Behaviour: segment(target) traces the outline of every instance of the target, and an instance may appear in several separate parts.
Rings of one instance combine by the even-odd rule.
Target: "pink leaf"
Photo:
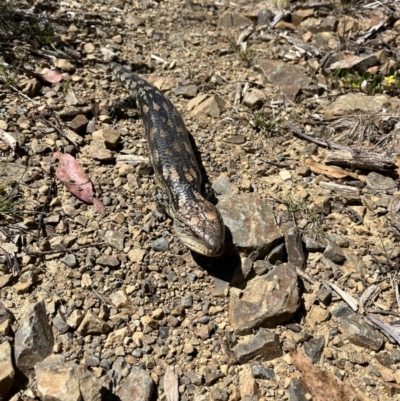
[[[57,168],[56,173],[57,178],[64,184],[67,190],[83,201],[94,205],[95,208],[99,213],[104,214],[104,206],[102,202],[94,198],[92,183],[74,157],[68,154],[64,154],[60,152],[55,152],[53,156],[54,158],[59,160],[60,162]]]
[[[39,74],[39,77],[45,81],[51,83],[55,83],[59,82],[64,79],[68,79],[70,78],[69,74],[65,73],[61,73],[60,71],[56,70],[50,70],[48,73],[44,74]]]

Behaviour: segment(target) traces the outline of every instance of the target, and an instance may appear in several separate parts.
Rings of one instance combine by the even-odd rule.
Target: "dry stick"
[[[303,133],[299,127],[292,123],[288,122],[287,122],[286,126],[290,129],[298,136],[309,141],[319,145],[322,146],[334,149],[341,150],[346,150],[350,149],[349,147],[340,145],[333,143],[328,143],[321,140],[316,139],[308,135]]]
[[[40,251],[36,252],[27,252],[26,255],[31,256],[38,256],[54,254],[71,252],[91,247],[94,247],[106,245],[108,244],[105,242],[100,242],[98,243],[94,243],[80,246],[71,248],[67,248],[59,250]]]
[[[321,283],[317,280],[312,277],[312,276],[301,269],[297,267],[296,266],[296,271],[297,275],[304,279],[305,280],[313,284],[318,284],[320,287],[321,285]]]
[[[367,313],[377,314],[388,315],[394,316],[398,318],[400,318],[400,315],[392,311],[378,310],[368,310]]]
[[[46,237],[46,232],[43,223],[44,212],[49,203],[51,194],[55,185],[55,178],[53,178],[53,180],[47,194],[47,196],[42,208],[42,209],[39,215],[39,220],[38,235],[38,239],[40,239],[40,235],[42,231],[43,237]]]
[[[299,4],[295,5],[292,10],[303,9],[308,9],[321,8],[325,7],[328,8],[332,8],[334,7],[333,3],[329,2],[315,2],[317,3],[313,3]]]
[[[107,302],[103,299],[101,295],[94,289],[93,285],[91,285],[91,288],[97,297],[102,301],[104,305],[108,306]]]
[[[77,144],[66,135],[64,134],[60,128],[46,119],[41,115],[39,116],[40,120],[51,127],[56,130],[59,135],[64,138],[68,140],[74,147],[77,150],[79,150],[79,148]]]

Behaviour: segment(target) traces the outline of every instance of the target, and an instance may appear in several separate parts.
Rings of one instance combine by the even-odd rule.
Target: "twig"
[[[97,296],[103,303],[104,305],[108,306],[107,302],[103,299],[101,295],[94,289],[93,285],[91,285],[91,288],[93,291]]]
[[[20,266],[16,257],[14,253],[10,253],[5,250],[4,248],[0,247],[0,250],[4,252],[4,255],[6,263],[8,268],[12,273],[14,277],[21,271]]]
[[[48,191],[46,199],[41,209],[42,209],[39,215],[39,220],[38,235],[38,239],[40,239],[40,234],[42,233],[44,238],[45,236],[46,238],[46,230],[44,224],[43,226],[43,222],[44,212],[48,205],[53,189],[55,185],[55,178],[53,178],[52,182]]]
[[[77,150],[79,150],[79,148],[77,144],[66,135],[63,132],[60,128],[46,119],[41,115],[39,117],[40,120],[54,129],[64,138],[68,140],[74,147]]]
[[[292,8],[293,12],[295,10],[302,9],[306,9],[325,8],[323,7],[329,8],[333,8],[333,3],[329,2],[318,2],[314,3],[297,4]]]
[[[294,124],[290,122],[286,122],[286,126],[290,129],[298,136],[303,139],[305,139],[316,144],[333,149],[342,150],[346,149],[350,149],[349,147],[340,145],[333,143],[324,142],[324,141],[316,139],[302,132],[301,129]]]
[[[58,250],[41,251],[35,252],[29,252],[25,253],[26,255],[31,256],[38,256],[54,254],[61,253],[73,252],[79,250],[91,247],[103,246],[108,244],[105,242],[101,242],[97,243],[89,244],[71,248],[66,248]]]
[[[18,94],[26,99],[34,105],[34,103],[28,96],[24,94],[19,90],[13,86],[11,85],[8,86],[11,88],[18,93]]]
[[[400,318],[400,315],[392,311],[378,310],[370,310],[366,311],[369,313],[376,314],[388,315],[395,316],[395,317]]]
[[[297,275],[304,279],[305,280],[313,284],[318,284],[320,287],[321,285],[321,283],[317,280],[312,277],[312,276],[301,269],[297,267],[296,266],[296,271]]]

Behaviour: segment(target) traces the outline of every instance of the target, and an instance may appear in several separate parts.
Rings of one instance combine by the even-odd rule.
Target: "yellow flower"
[[[385,82],[387,85],[391,85],[396,83],[397,81],[396,77],[394,75],[390,75],[392,76],[389,76],[385,78]]]

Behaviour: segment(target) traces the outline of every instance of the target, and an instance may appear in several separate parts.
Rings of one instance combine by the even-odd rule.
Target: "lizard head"
[[[175,213],[174,224],[175,231],[182,242],[191,250],[197,253],[210,257],[216,257],[221,255],[224,251],[225,229],[221,215],[215,206],[207,200],[201,198],[194,201],[187,201],[180,206],[177,213]]]

